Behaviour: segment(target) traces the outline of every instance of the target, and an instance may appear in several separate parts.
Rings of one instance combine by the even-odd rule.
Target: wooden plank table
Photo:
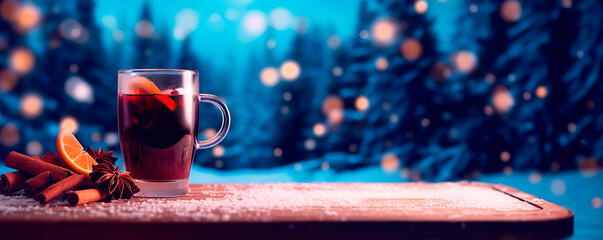
[[[217,238],[241,239],[256,238],[269,239],[300,238],[331,238],[366,239],[420,237],[431,238],[452,237],[475,238],[531,237],[560,238],[570,236],[573,231],[573,212],[518,190],[502,185],[460,182],[460,183],[357,183],[346,184],[330,183],[306,184],[297,183],[277,184],[201,184],[191,185],[191,191],[187,196],[175,198],[136,198],[105,203],[93,203],[71,208],[63,201],[55,201],[44,207],[28,198],[18,195],[0,197],[0,239],[43,237],[53,239],[97,239],[110,237],[116,239],[130,238],[134,239]]]

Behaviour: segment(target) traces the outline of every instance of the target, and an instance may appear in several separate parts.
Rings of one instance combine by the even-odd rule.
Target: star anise
[[[120,173],[119,171],[121,167],[119,165],[116,169],[111,162],[102,162],[96,165],[93,165],[93,171],[90,175],[92,181],[99,189],[107,191],[110,195],[111,193],[114,199],[129,199],[135,194],[141,190],[135,185],[134,181],[129,172],[125,171]]]
[[[114,151],[109,151],[103,152],[102,147],[101,147],[96,151],[90,147],[88,147],[87,152],[96,162],[100,164],[102,162],[109,162],[113,165],[116,161],[117,159],[118,158],[113,156]]]

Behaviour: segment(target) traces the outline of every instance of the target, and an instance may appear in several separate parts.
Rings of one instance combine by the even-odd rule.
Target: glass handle
[[[222,114],[222,124],[219,131],[212,137],[206,140],[198,141],[196,148],[199,149],[204,149],[213,147],[220,143],[224,139],[228,132],[230,127],[230,115],[229,110],[223,100],[218,97],[214,95],[208,94],[199,94],[199,101],[201,102],[210,103],[214,105],[219,108]]]

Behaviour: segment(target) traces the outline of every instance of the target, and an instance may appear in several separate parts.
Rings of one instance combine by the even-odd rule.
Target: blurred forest
[[[356,27],[354,36],[342,37],[328,24],[308,24],[308,19],[299,17],[289,25],[296,32],[284,54],[278,54],[274,36],[281,28],[279,23],[266,25],[266,14],[250,10],[241,22],[258,43],[249,54],[224,53],[231,62],[246,61],[245,67],[216,62],[193,47],[194,38],[183,29],[172,29],[153,16],[151,8],[162,8],[145,1],[135,26],[119,26],[133,35],[132,41],[124,41],[124,31],[112,31],[112,38],[119,43],[106,47],[94,12],[96,1],[22,1],[4,0],[0,6],[0,155],[2,159],[12,150],[34,155],[55,150],[55,138],[61,126],[74,128],[83,145],[119,150],[116,115],[117,70],[129,68],[179,68],[200,70],[201,92],[216,94],[224,98],[232,111],[232,128],[227,138],[218,147],[196,153],[195,163],[217,169],[264,168],[293,164],[296,170],[328,170],[343,171],[378,165],[387,173],[396,173],[413,180],[471,179],[482,173],[523,170],[552,171],[601,166],[603,155],[603,23],[603,2],[596,0],[571,1],[567,0],[497,1],[466,0],[455,24],[454,51],[443,51],[430,18],[425,14],[436,1],[414,0],[361,0],[355,19],[345,20]],[[217,111],[201,111],[200,137],[211,137],[219,123]],[[212,14],[213,20],[228,21]],[[176,49],[172,41],[182,41]]]

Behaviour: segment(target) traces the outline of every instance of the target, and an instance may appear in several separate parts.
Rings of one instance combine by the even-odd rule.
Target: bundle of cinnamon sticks
[[[60,166],[58,157],[52,152],[47,153],[40,157],[32,157],[12,151],[7,157],[5,161],[5,165],[18,171],[6,173],[0,176],[0,193],[7,195],[23,189],[26,196],[31,197],[42,204],[46,204],[51,201],[69,192],[67,199],[70,205],[75,206],[87,203],[104,200],[108,198],[110,194],[95,187],[91,180],[84,175],[73,172]]]

